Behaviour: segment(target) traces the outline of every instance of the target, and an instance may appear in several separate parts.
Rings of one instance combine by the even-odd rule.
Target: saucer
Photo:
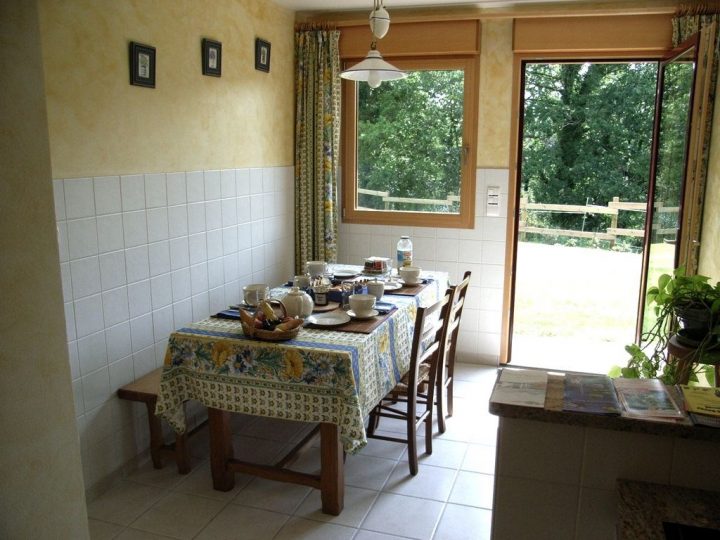
[[[338,280],[346,280],[358,277],[360,275],[358,272],[354,272],[338,271],[333,274],[333,277]]]
[[[402,284],[400,282],[396,281],[392,281],[390,282],[386,282],[385,285],[384,290],[387,291],[393,291],[402,288]]]
[[[362,320],[370,319],[380,314],[377,310],[373,309],[365,315],[361,316],[357,315],[353,310],[348,310],[347,313],[349,316],[355,319]]]

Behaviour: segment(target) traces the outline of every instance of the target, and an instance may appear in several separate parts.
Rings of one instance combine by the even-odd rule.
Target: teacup
[[[350,309],[359,317],[367,316],[371,314],[375,304],[376,298],[373,294],[352,294],[349,298]]]
[[[269,296],[269,286],[266,284],[251,284],[243,287],[243,298],[246,305],[252,306],[256,306],[263,300]]]
[[[374,295],[377,301],[380,301],[384,293],[384,283],[381,281],[371,281],[367,283],[367,290],[370,295]]]
[[[323,275],[327,270],[327,263],[324,261],[307,261],[306,264],[307,273],[312,277],[319,276]]]
[[[409,266],[404,266],[399,269],[400,276],[406,284],[411,285],[417,284],[419,282],[419,278],[421,271],[421,267]]]

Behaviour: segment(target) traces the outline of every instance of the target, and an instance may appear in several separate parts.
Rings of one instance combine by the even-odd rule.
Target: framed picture
[[[130,84],[135,85],[153,88],[155,87],[156,59],[156,50],[154,47],[130,41],[129,48]]]
[[[259,38],[256,38],[255,45],[255,69],[266,72],[270,72],[270,60],[271,44],[268,42]]]
[[[205,75],[220,77],[221,76],[222,44],[219,42],[206,39],[202,39],[202,73]]]

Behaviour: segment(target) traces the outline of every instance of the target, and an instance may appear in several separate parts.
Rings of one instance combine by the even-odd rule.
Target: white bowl
[[[399,268],[399,272],[401,277],[406,284],[416,284],[419,282],[419,278],[421,271],[421,267],[408,266]]]
[[[369,315],[372,311],[375,305],[376,297],[370,294],[354,294],[349,297],[349,302],[351,310],[358,316],[361,317]]]

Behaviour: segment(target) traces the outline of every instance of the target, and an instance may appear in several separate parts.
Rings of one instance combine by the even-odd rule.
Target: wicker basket
[[[254,316],[245,310],[240,310],[245,312],[246,316],[241,316],[241,326],[245,335],[251,338],[267,341],[281,341],[293,339],[297,336],[300,330],[301,326],[295,328],[287,331],[282,331],[262,329],[255,328],[254,324],[249,324],[246,320],[254,319]],[[287,313],[284,305],[279,300],[268,300],[267,302],[273,309],[280,318],[286,317]]]

